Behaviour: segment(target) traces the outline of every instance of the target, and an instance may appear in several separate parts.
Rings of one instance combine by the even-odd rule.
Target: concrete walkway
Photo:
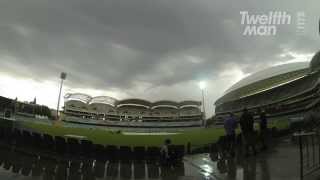
[[[188,156],[185,157],[186,168],[191,168],[184,170],[191,175],[200,174],[206,179],[229,180],[299,180],[299,150],[297,146],[292,144],[289,138],[280,138],[277,143],[266,151],[261,152],[254,156],[246,158],[241,157],[233,159],[229,159],[217,161],[212,161],[209,154],[203,154]]]

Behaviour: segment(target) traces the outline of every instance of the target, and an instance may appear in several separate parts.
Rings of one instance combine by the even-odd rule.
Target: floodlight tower
[[[57,120],[59,120],[59,109],[60,103],[61,93],[64,79],[65,80],[67,76],[68,75],[64,72],[61,72],[60,77],[61,80],[60,85],[59,93],[57,107],[57,111],[56,112],[57,116]]]
[[[203,116],[203,123],[202,121],[203,126],[205,125],[205,121],[206,115],[205,106],[204,91],[206,87],[206,82],[204,81],[200,81],[199,84],[199,88],[201,89],[202,95],[202,102]]]

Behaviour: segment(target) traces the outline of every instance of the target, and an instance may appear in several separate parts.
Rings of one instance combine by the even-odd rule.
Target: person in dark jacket
[[[237,122],[236,118],[233,113],[229,113],[229,117],[224,121],[224,125],[226,137],[227,143],[227,150],[231,157],[234,157],[235,155],[235,153],[234,148],[235,150],[236,134]]]
[[[256,154],[255,143],[254,123],[254,120],[252,114],[245,108],[244,107],[243,113],[240,118],[240,124],[241,130],[243,137],[246,149],[246,156],[250,155],[249,154],[249,150],[251,146],[254,155]]]
[[[169,165],[171,163],[171,159],[169,149],[170,144],[171,146],[171,141],[170,139],[166,139],[163,145],[160,150],[161,159],[161,163],[164,165]]]
[[[259,116],[260,120],[259,124],[260,128],[260,135],[262,146],[262,150],[268,149],[267,148],[267,140],[268,134],[267,123],[267,119],[266,114],[264,110],[259,109]]]

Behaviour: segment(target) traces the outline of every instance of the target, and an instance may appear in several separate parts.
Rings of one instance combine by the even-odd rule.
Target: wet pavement
[[[212,161],[209,154],[202,154],[190,156],[185,157],[185,162],[192,164],[208,179],[229,180],[298,180],[299,178],[299,150],[297,146],[292,144],[289,138],[281,138],[273,147],[265,151],[259,153],[255,156],[248,157],[238,156],[235,158],[228,158],[215,161]]]
[[[1,165],[0,172],[0,179],[25,180],[37,179],[42,180],[52,179],[59,180],[67,180],[122,179],[165,179],[172,180],[176,179],[187,180],[200,180],[204,179],[209,180],[213,179],[222,180],[282,180],[287,179],[294,180],[299,179],[299,151],[296,145],[292,144],[289,138],[282,138],[278,140],[279,141],[266,151],[260,152],[255,156],[248,157],[238,156],[235,158],[229,158],[212,161],[210,154],[205,154],[188,155],[184,157],[183,162],[177,164],[171,167],[164,167],[157,164],[144,161],[125,161],[103,162],[92,159],[75,158],[61,157],[54,154],[39,152],[32,150],[20,149],[2,144],[0,147],[0,161]]]

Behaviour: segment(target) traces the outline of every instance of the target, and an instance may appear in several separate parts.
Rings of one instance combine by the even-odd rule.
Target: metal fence
[[[320,137],[319,133],[313,132],[301,132],[297,133],[294,133],[293,137],[297,140],[299,148],[300,160],[300,179],[302,180],[308,175],[310,175],[314,173],[318,170],[320,170]]]

